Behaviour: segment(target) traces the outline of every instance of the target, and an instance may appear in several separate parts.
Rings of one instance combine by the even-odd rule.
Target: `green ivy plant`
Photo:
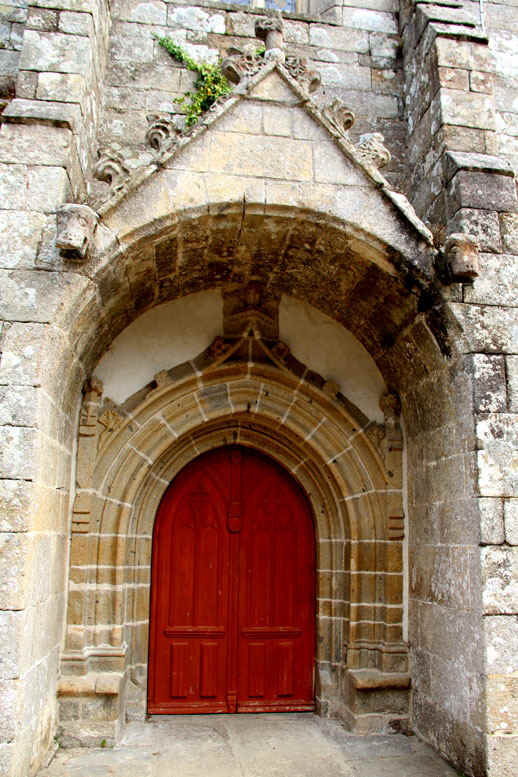
[[[194,84],[194,91],[190,91],[174,102],[184,104],[186,98],[190,98],[190,102],[186,106],[186,126],[190,127],[196,124],[200,116],[212,106],[219,97],[231,94],[232,88],[222,71],[220,61],[216,64],[197,63],[178,45],[171,38],[156,36],[158,43],[178,62],[184,65],[191,71],[197,73],[197,78]]]

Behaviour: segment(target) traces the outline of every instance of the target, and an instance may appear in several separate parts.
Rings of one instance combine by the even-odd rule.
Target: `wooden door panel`
[[[227,710],[226,695],[230,545],[226,524],[227,494],[225,490],[225,468],[220,466],[219,480],[215,480],[212,472],[196,463],[183,471],[162,501],[155,526],[153,552],[148,709],[149,713],[186,712],[221,712]],[[169,671],[166,655],[170,648]]]
[[[312,518],[305,497],[292,479],[272,462],[258,457],[244,460],[243,479],[249,486],[243,489],[243,522],[240,540],[240,586],[239,629],[240,641],[239,656],[240,690],[238,698],[238,711],[274,710],[304,710],[313,708],[314,604],[314,538]],[[252,664],[249,657],[258,644],[264,645],[264,696],[260,700],[248,690],[259,686],[259,679],[253,676],[263,669]]]
[[[274,461],[233,445],[200,457],[177,477],[162,500],[155,525],[153,547],[148,712],[161,713],[292,710],[313,709],[314,605],[314,538],[312,520],[307,501],[296,483]]]

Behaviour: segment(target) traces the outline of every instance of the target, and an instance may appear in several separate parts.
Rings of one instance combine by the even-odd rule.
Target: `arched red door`
[[[314,567],[315,559],[313,522],[307,500],[297,483],[275,462],[248,449],[232,446],[206,453],[184,469],[169,487],[160,505],[155,524],[153,542],[148,695],[148,712],[154,714],[313,710],[313,676],[315,613]]]

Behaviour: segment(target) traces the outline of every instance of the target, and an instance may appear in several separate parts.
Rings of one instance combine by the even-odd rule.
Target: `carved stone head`
[[[477,243],[472,239],[463,233],[453,233],[448,236],[444,248],[445,255],[452,278],[457,281],[471,281],[479,275],[480,270],[479,266],[478,247]]]
[[[76,204],[64,204],[57,212],[57,230],[56,245],[59,249],[63,257],[73,261],[84,261],[97,223],[97,214],[89,206]]]

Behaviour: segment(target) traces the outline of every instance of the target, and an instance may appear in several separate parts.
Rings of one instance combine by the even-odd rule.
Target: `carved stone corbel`
[[[291,77],[298,81],[301,87],[307,92],[312,93],[318,89],[321,83],[321,77],[318,71],[311,69],[308,60],[294,55],[286,56],[284,65]]]
[[[121,191],[124,187],[129,176],[130,172],[124,161],[122,154],[115,148],[108,146],[98,148],[98,161],[95,166],[94,171],[94,177],[99,180],[106,182],[110,184],[111,192],[114,193]]]
[[[477,242],[463,233],[453,233],[448,236],[444,246],[444,252],[449,271],[453,279],[460,282],[465,281],[472,281],[480,274],[478,247]]]
[[[373,165],[377,168],[381,168],[387,165],[391,160],[391,155],[388,149],[383,145],[384,137],[381,133],[367,133],[360,136],[360,140],[356,148],[361,158]]]
[[[68,203],[61,206],[56,212],[57,226],[56,245],[63,257],[72,261],[84,261],[96,227],[98,215],[89,206],[85,205]]]
[[[395,444],[396,449],[402,443],[402,436],[400,424],[401,404],[398,394],[391,392],[386,392],[380,399],[380,408],[384,414],[385,424],[385,439],[390,451]]]
[[[324,117],[344,136],[351,127],[352,127],[355,121],[355,115],[339,98],[335,98],[329,105],[324,107],[323,112]]]
[[[146,134],[146,141],[156,152],[161,152],[170,148],[175,142],[178,137],[181,133],[181,131],[170,118],[159,114],[148,114],[146,117],[149,125]]]

